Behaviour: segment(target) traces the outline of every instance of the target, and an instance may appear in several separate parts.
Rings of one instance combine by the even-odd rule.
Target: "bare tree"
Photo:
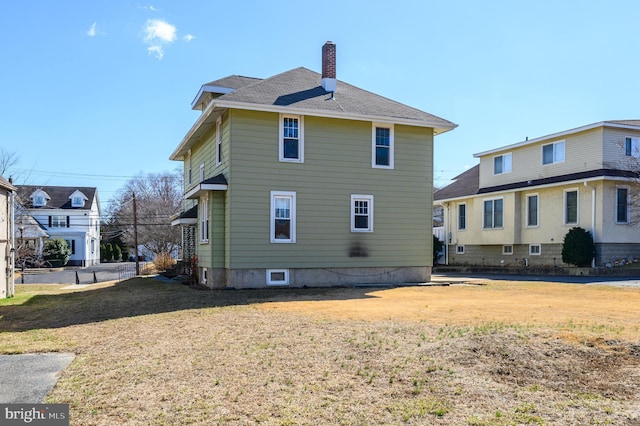
[[[0,175],[6,177],[9,172],[12,172],[19,161],[19,156],[14,152],[9,151],[2,147],[0,147]]]
[[[152,253],[157,254],[169,254],[179,247],[181,235],[179,227],[171,227],[171,216],[182,211],[182,190],[181,173],[168,173],[140,175],[127,182],[110,203],[108,209],[109,220],[104,226],[106,231],[113,235],[117,235],[131,247],[134,247],[134,225],[136,226],[138,243]],[[135,193],[137,210],[136,215],[137,223],[134,223],[133,198]]]

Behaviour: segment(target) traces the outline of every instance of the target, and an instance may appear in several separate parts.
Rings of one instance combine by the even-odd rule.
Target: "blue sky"
[[[182,1],[24,1],[3,4],[0,16],[1,55],[0,147],[19,156],[17,183],[98,187],[103,206],[133,175],[173,171],[181,164],[167,159],[200,114],[189,107],[201,84],[233,74],[264,78],[300,66],[321,72],[321,45],[329,39],[337,44],[337,75],[338,79],[458,123],[458,128],[436,138],[434,172],[437,185],[445,185],[453,177],[477,163],[473,153],[604,120],[640,118],[639,42],[640,2],[612,0],[606,2],[539,0],[534,2],[449,0],[443,1],[249,1],[186,0]]]

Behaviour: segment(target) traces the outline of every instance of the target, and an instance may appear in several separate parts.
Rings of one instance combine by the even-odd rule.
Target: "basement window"
[[[267,285],[289,285],[289,269],[270,269],[266,271],[267,277]]]
[[[464,245],[457,245],[456,248],[456,254],[463,254],[465,253],[465,249]]]

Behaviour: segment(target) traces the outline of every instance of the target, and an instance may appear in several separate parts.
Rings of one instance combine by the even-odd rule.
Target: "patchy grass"
[[[60,286],[17,286],[18,296],[0,304],[0,353],[71,351],[78,355],[65,371],[46,402],[71,404],[71,424],[113,425],[234,424],[302,425],[441,424],[471,425],[558,424],[635,424],[640,422],[640,350],[637,308],[640,304],[640,289],[541,283],[488,282],[484,286],[412,287],[389,289],[280,289],[233,291],[200,291],[147,278],[67,290]]]

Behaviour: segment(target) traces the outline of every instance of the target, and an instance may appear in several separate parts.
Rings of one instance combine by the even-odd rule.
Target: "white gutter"
[[[591,231],[593,239],[594,245],[596,242],[596,234],[595,229],[596,217],[596,188],[592,186],[588,185],[586,179],[583,183],[586,188],[590,188],[592,191],[592,195],[591,199],[592,203],[591,210]],[[591,266],[595,268],[595,257],[592,258]]]

